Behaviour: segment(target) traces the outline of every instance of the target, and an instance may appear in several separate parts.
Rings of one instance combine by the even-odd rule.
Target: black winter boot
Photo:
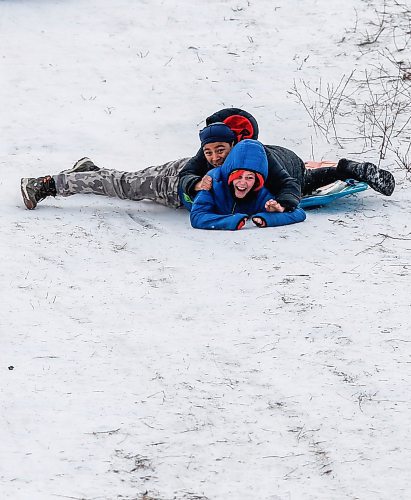
[[[34,209],[40,201],[44,199],[49,196],[56,197],[56,188],[54,179],[50,176],[44,176],[46,177],[34,178],[21,178],[21,191],[24,202],[26,207],[30,210]]]
[[[380,169],[375,165],[368,162],[360,163],[346,159],[340,159],[336,167],[339,174],[345,178],[351,178],[368,183],[371,188],[384,195],[389,196],[393,193],[395,186],[395,180],[392,174],[386,170]]]

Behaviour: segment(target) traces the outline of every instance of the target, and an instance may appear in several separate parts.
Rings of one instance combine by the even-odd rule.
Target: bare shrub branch
[[[304,96],[295,81],[292,89],[289,93],[297,98],[300,104],[302,104],[312,121],[315,131],[321,133],[329,142],[330,134],[340,147],[339,138],[337,131],[337,118],[346,114],[343,109],[343,105],[346,101],[350,102],[351,96],[345,93],[348,86],[354,74],[353,70],[349,76],[343,75],[337,85],[329,84],[323,89],[322,79],[320,79],[317,86],[313,87],[308,83],[303,80],[300,81],[304,88]]]
[[[373,150],[378,153],[378,163],[387,158],[388,153],[392,153],[397,164],[410,173],[411,103],[411,62],[404,57],[405,49],[411,46],[411,10],[405,5],[396,0],[385,0],[381,10],[375,10],[377,21],[370,23],[378,28],[373,35],[367,33],[366,39],[357,45],[366,47],[372,61],[363,72],[357,71],[354,79],[354,70],[349,76],[343,75],[337,84],[325,83],[320,79],[317,85],[302,80],[295,82],[290,94],[294,95],[307,112],[317,134],[321,134],[329,143],[332,139],[338,146],[350,142],[363,141],[363,151]],[[354,116],[357,118],[346,121],[347,116]],[[377,47],[384,42],[384,48]],[[355,29],[352,33],[357,30],[358,18]]]

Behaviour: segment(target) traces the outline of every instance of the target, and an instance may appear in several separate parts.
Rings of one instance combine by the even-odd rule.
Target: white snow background
[[[376,153],[351,146],[343,150],[317,136],[303,107],[289,92],[295,80],[338,82],[342,75],[369,67],[387,41],[382,34],[374,51],[362,52],[357,42],[372,26],[379,3],[356,0],[209,0],[205,2],[182,0],[1,0],[0,5],[1,158],[0,197],[1,364],[0,491],[1,499],[271,499],[410,499],[411,415],[410,256],[410,182],[391,156],[381,163],[395,174],[398,187],[389,199],[370,190],[309,212],[304,224],[264,230],[249,226],[240,232],[212,232],[191,229],[187,212],[150,204],[92,196],[46,199],[33,212],[25,209],[19,193],[20,178],[57,173],[85,155],[100,166],[132,171],[196,153],[199,131],[208,115],[223,107],[242,107],[256,115],[262,142],[289,147],[305,160],[349,158],[376,161]]]

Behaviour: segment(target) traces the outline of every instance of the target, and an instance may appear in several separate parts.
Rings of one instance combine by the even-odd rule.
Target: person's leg
[[[163,165],[150,167],[136,172],[127,172],[105,169],[101,169],[93,164],[90,159],[83,159],[76,163],[73,168],[55,175],[36,179],[28,178],[22,179],[21,184],[23,199],[27,208],[32,209],[36,207],[37,203],[48,196],[60,195],[65,197],[77,194],[94,194],[133,200],[137,201],[145,199],[174,208],[181,206],[178,194],[179,173],[189,159],[185,158],[169,162]]]
[[[21,191],[24,202],[27,208],[31,210],[35,208],[39,202],[49,196],[55,197],[57,195],[55,181],[53,177],[49,175],[38,178],[21,178]],[[83,157],[75,163],[72,167],[61,172],[61,174],[66,173],[98,171],[101,169],[93,163],[89,158]]]
[[[318,168],[306,168],[304,175],[302,189],[302,194],[303,196],[312,194],[315,190],[332,183],[340,179],[340,175],[336,167],[320,167]]]
[[[368,183],[371,188],[384,195],[390,196],[394,190],[395,186],[395,180],[392,174],[386,170],[380,169],[375,165],[367,162],[361,163],[356,162],[345,159],[340,159],[336,167],[323,167],[310,169],[306,169],[304,176],[302,190],[302,195],[308,195],[317,189],[338,180],[352,179]]]
[[[395,188],[395,180],[393,176],[389,171],[378,168],[377,166],[371,163],[367,162],[360,163],[346,159],[340,159],[336,168],[342,180],[350,178],[368,183],[371,188],[384,195],[389,196],[392,194]]]
[[[182,206],[178,193],[179,179],[179,174],[190,158],[182,158],[184,159],[175,160],[159,166],[150,167],[139,172],[127,173],[122,180],[122,185],[127,198],[137,200],[147,199],[172,208],[177,208]]]
[[[96,171],[61,173],[53,176],[57,194],[65,197],[77,194],[93,194],[137,201],[147,199],[166,206],[175,208],[181,205],[178,195],[178,175],[189,159],[179,159],[163,165],[149,167],[140,171],[132,172],[127,172],[108,169],[100,169]]]

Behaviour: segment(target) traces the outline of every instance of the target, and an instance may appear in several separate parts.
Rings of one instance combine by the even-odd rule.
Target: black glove
[[[266,221],[263,217],[259,216],[258,215],[259,220],[260,218],[262,222],[261,223],[256,221],[256,217],[255,219],[253,216],[252,221],[257,227],[262,228],[267,227],[267,225]]]
[[[284,208],[285,212],[290,212],[296,209],[298,205],[288,200],[286,200],[276,199],[277,202]]]

